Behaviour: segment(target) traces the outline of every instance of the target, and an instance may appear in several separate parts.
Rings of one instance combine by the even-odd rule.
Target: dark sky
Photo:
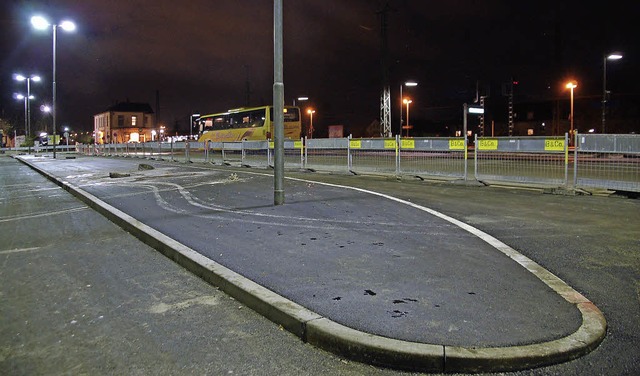
[[[1,5],[0,68],[0,109],[6,118],[22,118],[23,104],[11,98],[13,93],[24,91],[24,85],[12,80],[12,72],[39,73],[46,81],[33,85],[37,105],[51,99],[52,33],[32,30],[29,20],[32,13],[47,15],[50,20],[74,19],[79,29],[73,34],[58,31],[57,59],[58,124],[86,130],[92,128],[94,115],[117,101],[148,102],[155,110],[157,89],[160,99],[159,120],[168,126],[180,121],[184,126],[191,111],[210,113],[246,105],[268,104],[272,99],[273,69],[273,2],[265,0],[188,0],[143,0],[121,1],[88,0],[26,1],[4,0]],[[501,95],[499,86],[514,76],[519,82],[518,92],[521,97],[541,98],[562,96],[562,79],[573,77],[580,83],[575,95],[602,95],[602,54],[615,50],[624,53],[623,60],[607,65],[610,90],[639,92],[637,18],[640,14],[639,1],[584,2],[580,1],[457,1],[395,0],[388,15],[388,41],[393,109],[392,122],[398,115],[396,103],[400,84],[408,79],[418,80],[420,86],[406,90],[413,99],[412,116],[423,121],[458,121],[447,113],[459,113],[461,103],[473,101],[477,82],[493,96]],[[364,127],[379,116],[379,98],[382,84],[380,22],[376,13],[384,2],[376,0],[284,0],[285,100],[289,105],[299,95],[310,96],[309,104],[318,110],[313,118],[317,128],[342,123],[351,129]]]

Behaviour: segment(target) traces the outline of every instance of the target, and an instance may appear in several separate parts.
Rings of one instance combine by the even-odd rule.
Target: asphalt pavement
[[[566,361],[592,351],[604,337],[606,321],[598,308],[567,284],[496,237],[424,205],[370,189],[313,181],[300,174],[286,181],[287,205],[272,206],[273,178],[267,171],[188,165],[147,160],[94,158],[56,159],[29,156],[20,158],[125,229],[311,344],[352,359],[388,367],[426,371],[491,371],[520,369]],[[90,233],[101,234],[103,226],[93,225]],[[72,210],[67,217],[77,217]]]

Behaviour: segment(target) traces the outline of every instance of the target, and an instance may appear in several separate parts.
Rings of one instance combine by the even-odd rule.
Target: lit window
[[[136,126],[137,122],[137,116],[132,116],[131,119],[131,124],[132,126]]]

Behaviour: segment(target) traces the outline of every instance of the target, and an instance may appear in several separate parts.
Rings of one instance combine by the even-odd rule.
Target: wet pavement
[[[359,332],[408,344],[427,344],[459,352],[461,370],[526,368],[546,357],[548,364],[566,360],[593,349],[604,336],[604,318],[588,300],[550,273],[499,240],[470,225],[423,205],[371,190],[296,178],[286,179],[286,205],[273,206],[273,176],[265,171],[222,168],[208,165],[187,165],[157,161],[81,157],[72,159],[23,157],[25,161],[71,191],[102,203],[163,234],[216,263],[300,306],[315,316],[301,324],[308,326],[320,318]],[[348,356],[341,346],[319,341],[316,345]],[[525,351],[532,345],[531,353],[514,360],[511,350]],[[406,364],[384,364],[398,368],[421,369],[405,359]],[[479,360],[477,350],[491,352]],[[334,341],[343,341],[337,332]]]

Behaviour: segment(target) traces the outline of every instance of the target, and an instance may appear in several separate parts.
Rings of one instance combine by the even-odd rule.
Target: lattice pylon
[[[381,120],[382,136],[387,137],[392,137],[391,122],[391,99],[390,88],[389,86],[385,86],[381,95],[381,103],[380,114]]]

